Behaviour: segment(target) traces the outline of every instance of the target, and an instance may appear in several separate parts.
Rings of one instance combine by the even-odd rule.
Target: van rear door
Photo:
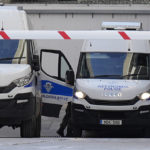
[[[65,77],[67,69],[68,70],[72,70],[72,68],[66,58],[61,51],[57,50],[52,50],[42,49],[40,53],[41,69],[41,89],[43,105],[42,109],[42,115],[44,116],[55,117],[59,117],[59,113],[61,108],[63,104],[68,103],[66,102],[71,101],[73,93],[73,86],[70,85],[65,82]]]

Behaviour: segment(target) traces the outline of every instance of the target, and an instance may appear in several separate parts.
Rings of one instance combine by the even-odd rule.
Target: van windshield
[[[91,78],[110,79],[121,79],[140,80],[149,80],[149,79],[150,73],[149,75],[150,69],[150,63],[149,58],[150,60],[150,56],[149,54],[135,53],[126,53],[98,52],[89,52],[87,53],[82,53],[78,69],[77,78]]]
[[[23,49],[23,44],[20,44],[24,42],[21,40],[0,40],[0,64],[6,64],[17,63],[21,62],[19,60],[24,58],[25,60],[25,57],[23,57],[23,53],[25,53],[23,51],[24,47]]]

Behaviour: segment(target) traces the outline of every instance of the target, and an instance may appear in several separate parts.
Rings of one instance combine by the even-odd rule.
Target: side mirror
[[[66,74],[65,80],[67,84],[74,85],[74,71],[72,70],[68,70],[67,69]]]
[[[32,65],[34,70],[37,71],[41,70],[40,69],[39,56],[37,55],[33,55],[33,59],[32,63],[34,63]]]

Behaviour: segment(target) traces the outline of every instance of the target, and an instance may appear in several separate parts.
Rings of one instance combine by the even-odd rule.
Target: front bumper
[[[32,93],[26,93],[24,94],[20,94],[16,95],[13,99],[10,99],[0,100],[0,125],[17,125],[21,124],[22,121],[32,118],[35,113],[35,98],[34,98]]]
[[[98,129],[102,128],[106,128],[111,126],[112,128],[115,127],[145,127],[150,126],[150,105],[142,106],[137,110],[117,111],[112,110],[107,111],[101,110],[93,110],[87,109],[82,105],[72,103],[71,109],[71,113],[72,117],[71,116],[71,121],[74,126],[79,127],[82,129],[94,129],[98,128]],[[100,124],[100,120],[122,120],[122,125],[102,125]]]

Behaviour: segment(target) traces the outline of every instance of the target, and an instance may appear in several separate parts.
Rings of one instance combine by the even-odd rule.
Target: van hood
[[[0,87],[6,86],[13,82],[15,80],[23,77],[27,75],[31,72],[31,68],[30,65],[26,64],[0,64]]]
[[[81,91],[85,93],[88,97],[92,99],[103,100],[109,100],[107,101],[116,100],[129,100],[133,99],[137,96],[144,92],[148,91],[150,88],[150,81],[148,80],[119,80],[101,79],[77,79],[76,82],[76,89]]]

